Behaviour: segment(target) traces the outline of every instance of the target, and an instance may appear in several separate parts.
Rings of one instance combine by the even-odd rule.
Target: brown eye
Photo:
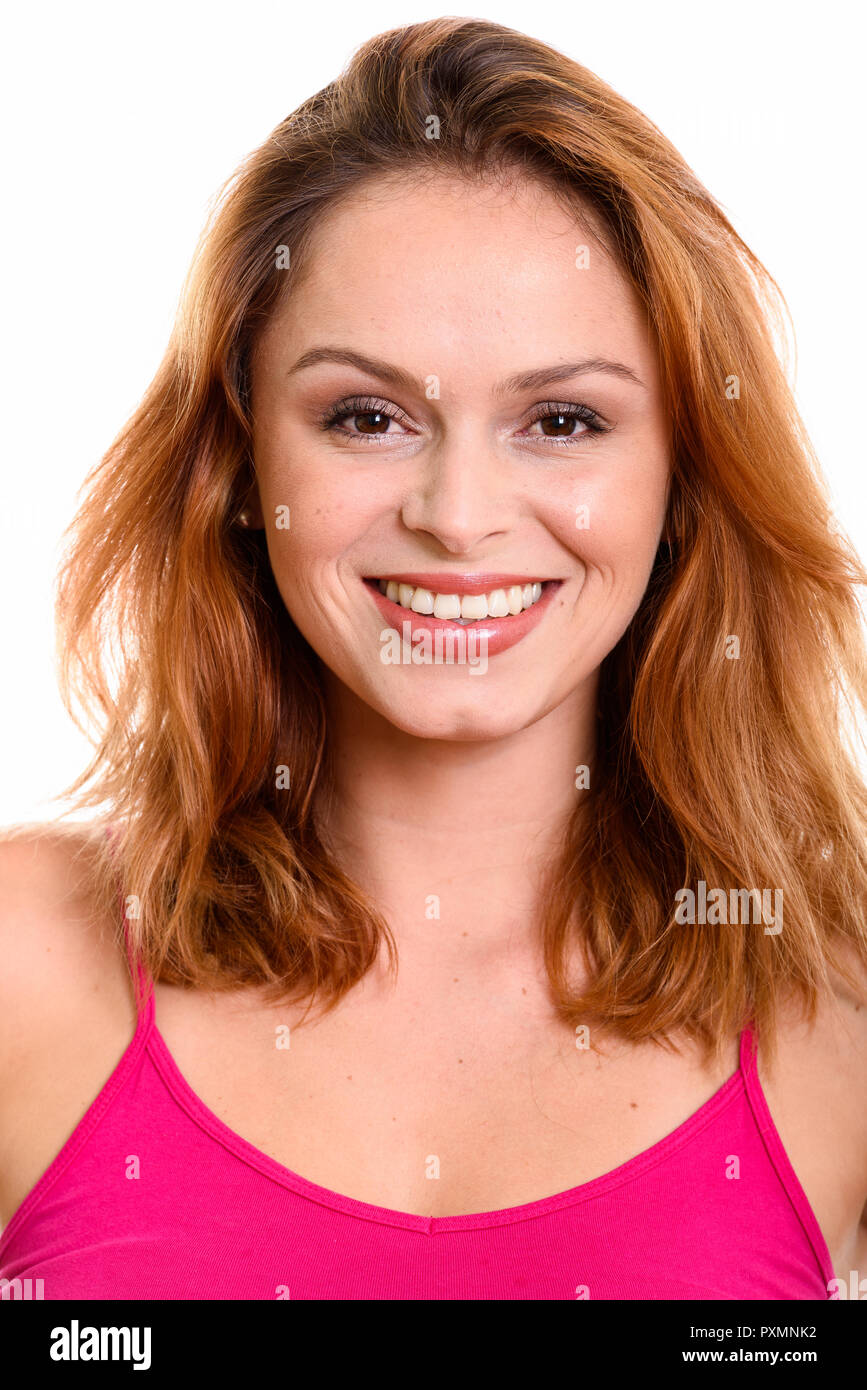
[[[583,404],[570,404],[555,402],[543,402],[537,407],[529,426],[529,436],[533,437],[536,425],[541,427],[535,435],[549,438],[556,443],[576,445],[588,439],[608,432],[610,428],[592,408]]]
[[[560,437],[572,435],[576,421],[574,416],[562,414],[555,414],[543,417],[539,422],[542,426],[543,433],[550,437]],[[553,424],[553,428],[546,427]]]
[[[391,417],[377,411],[358,414],[351,417],[360,433],[367,434],[383,433],[387,432]]]

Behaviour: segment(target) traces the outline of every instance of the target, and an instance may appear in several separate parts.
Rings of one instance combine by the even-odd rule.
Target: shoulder
[[[840,957],[853,976],[855,987],[835,970],[831,970],[830,985],[820,990],[814,1018],[808,1020],[797,1005],[788,1001],[780,1011],[776,1039],[776,1055],[773,1065],[765,1064],[767,1088],[778,1088],[782,1102],[805,1108],[811,1099],[835,1117],[836,1126],[857,1145],[860,1140],[864,1188],[867,1197],[867,968],[853,949],[847,948]],[[759,1062],[762,1067],[762,1050],[759,1038]]]
[[[118,1021],[124,1029],[133,1013],[132,989],[121,940],[118,913],[112,915],[101,903],[96,886],[102,850],[95,830],[88,826],[47,824],[0,828],[0,957],[5,965],[0,975],[0,1121],[9,1092],[19,1093],[51,1059],[57,1071],[62,1067],[58,1054],[74,1059],[82,1036],[85,1044]]]
[[[793,1058],[797,1057],[797,1070],[827,1074],[831,1071],[856,1087],[853,1101],[860,1085],[863,1094],[867,1087],[864,1064],[867,1047],[867,964],[852,946],[837,947],[839,961],[849,972],[851,979],[847,979],[840,971],[829,966],[829,982],[818,989],[816,1010],[812,1020],[806,1017],[798,1001],[787,998],[780,1008],[776,1031],[777,1057],[771,1070],[791,1068]]]
[[[86,825],[35,824],[0,828],[0,946],[6,967],[2,977],[6,988],[15,992],[16,982],[31,983],[30,974],[35,969],[49,991],[60,985],[64,994],[91,970],[96,960],[106,965],[117,954],[119,918],[99,906],[97,870],[104,857],[99,832]]]
[[[772,1116],[790,1160],[804,1188],[833,1252],[855,1238],[867,1198],[867,967],[849,947],[839,956],[854,978],[855,988],[836,971],[831,972],[830,986],[820,992],[814,1019],[808,1021],[795,1003],[788,1002],[779,1013],[774,1062],[769,1064],[759,1041],[758,1064],[760,1078]]]

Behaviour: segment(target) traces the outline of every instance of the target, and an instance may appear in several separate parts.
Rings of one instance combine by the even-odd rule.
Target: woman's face
[[[301,279],[258,343],[252,374],[255,469],[271,564],[281,595],[297,627],[343,687],[400,729],[419,737],[484,740],[519,731],[570,699],[592,695],[600,663],[625,631],[646,588],[663,525],[669,476],[669,429],[662,402],[656,354],[639,299],[612,260],[548,191],[527,182],[508,190],[440,176],[417,185],[387,181],[359,189],[320,223]]]

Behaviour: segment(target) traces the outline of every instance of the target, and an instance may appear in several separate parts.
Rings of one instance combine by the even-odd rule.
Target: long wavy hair
[[[249,402],[251,360],[259,332],[295,285],[320,217],[365,180],[393,172],[493,178],[505,170],[543,183],[569,206],[591,209],[623,271],[641,296],[655,337],[673,440],[670,498],[662,542],[640,610],[601,668],[594,785],[580,794],[539,909],[539,938],[555,1007],[564,1020],[667,1046],[679,1030],[721,1058],[731,1036],[750,1020],[772,1048],[782,997],[794,994],[810,1017],[832,966],[858,991],[867,954],[867,789],[858,764],[858,722],[867,703],[865,645],[857,591],[867,580],[856,551],[832,517],[827,491],[787,380],[786,304],[779,288],[669,141],[645,116],[584,67],[535,39],[485,20],[444,17],[388,31],[362,45],[340,76],[290,114],[222,187],[201,238],[164,359],[138,408],[88,478],[57,576],[58,669],[66,708],[95,746],[91,763],[64,793],[114,827],[112,852],[101,855],[95,888],[109,905],[122,884],[131,946],[155,979],[213,989],[263,985],[263,997],[335,1004],[386,950],[392,969],[398,957],[389,924],[337,864],[317,826],[317,801],[330,787],[329,741],[319,659],[295,628],[273,580],[263,535],[235,525],[255,477]],[[781,889],[786,913],[779,933],[758,922],[681,924],[675,915],[678,889]],[[589,972],[577,991],[568,964],[577,943]],[[278,269],[279,247],[290,247],[291,269]]]

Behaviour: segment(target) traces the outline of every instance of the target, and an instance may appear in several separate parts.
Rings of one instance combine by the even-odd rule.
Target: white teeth
[[[461,598],[456,594],[443,595],[438,593],[434,599],[433,614],[436,618],[453,620],[461,617]]]
[[[410,606],[411,610],[421,615],[432,615],[434,607],[434,596],[432,592],[422,587],[417,587],[414,591]]]
[[[541,596],[543,585],[539,582],[511,586],[507,589],[496,589],[487,594],[461,596],[453,593],[436,593],[423,587],[395,581],[377,580],[377,586],[382,593],[400,606],[422,615],[431,615],[437,618],[465,623],[517,614],[536,603]]]
[[[486,595],[464,595],[461,600],[461,617],[470,621],[483,619],[489,616]]]

